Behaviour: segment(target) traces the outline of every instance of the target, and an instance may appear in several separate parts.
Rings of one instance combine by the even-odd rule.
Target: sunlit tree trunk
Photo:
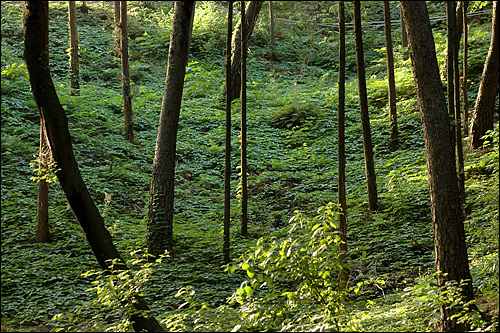
[[[383,1],[384,9],[384,26],[386,50],[387,73],[388,77],[389,108],[389,122],[390,130],[389,128],[390,135],[389,146],[391,151],[395,151],[398,147],[399,142],[398,137],[397,119],[396,100],[396,92],[395,83],[394,66],[392,42],[391,29],[391,22],[389,1]]]
[[[177,133],[186,67],[188,62],[189,47],[195,6],[194,1],[175,1],[174,6],[174,14],[170,39],[168,60],[166,78],[161,110],[156,144],[148,211],[148,219],[146,240],[149,253],[156,256],[161,254],[166,250],[171,251],[173,247],[172,233],[173,227],[174,192],[174,182],[176,147]]]
[[[29,75],[33,96],[44,124],[48,140],[57,169],[55,173],[64,192],[70,206],[84,233],[91,248],[101,268],[108,274],[112,274],[113,269],[128,269],[113,243],[111,235],[104,225],[104,221],[84,182],[74,155],[66,114],[59,100],[51,77],[46,49],[48,42],[48,12],[45,11],[44,7],[48,8],[46,3],[39,1],[25,1],[24,16],[24,57]],[[140,295],[134,295],[132,303],[137,312],[130,314],[129,318],[135,331],[160,332],[164,330],[151,314],[148,306]],[[117,263],[112,267],[112,261]]]
[[[463,127],[463,134],[465,137],[468,133],[468,129],[469,121],[468,123],[469,113],[468,88],[468,30],[467,15],[468,5],[468,1],[463,1],[464,3],[462,12],[463,14],[463,31],[464,35],[463,48],[463,78],[462,89],[464,114]]]
[[[233,50],[231,62],[231,85],[232,89],[231,94],[225,94],[229,96],[229,100],[232,101],[240,96],[241,84],[241,49],[240,51],[241,43],[241,19],[235,29],[234,39],[232,40]],[[264,1],[249,1],[249,2],[245,10],[246,15],[245,20],[245,39],[247,42],[247,46],[256,23],[260,11],[263,5]]]
[[[498,1],[493,1],[493,7],[492,30],[490,48],[485,63],[482,75],[479,89],[469,131],[468,144],[468,150],[472,151],[477,148],[482,146],[484,143],[483,137],[487,131],[493,129],[493,121],[495,110],[495,102],[498,95],[499,88],[500,66],[500,28],[498,12]]]
[[[42,177],[37,183],[37,193],[36,191],[37,203],[36,230],[35,232],[34,241],[38,243],[48,242],[50,239],[48,205],[48,201],[49,185],[45,178]],[[38,159],[38,167],[42,174],[38,176],[41,176],[45,175],[49,164],[50,148],[47,138],[43,116],[40,119],[40,141]],[[44,54],[46,62],[49,63],[49,33],[48,26],[49,12],[48,1],[42,1],[43,9],[48,22],[44,27],[43,35],[44,33],[46,43],[44,47]]]
[[[113,39],[114,43],[113,44],[113,48],[115,52],[115,56],[119,58],[121,57],[121,41],[120,15],[121,17],[120,8],[120,1],[114,1],[114,24]]]
[[[455,18],[455,8],[454,1],[446,1],[447,11],[447,66],[447,93],[448,109],[448,113],[451,119],[453,119],[455,115],[455,101],[454,86],[453,82],[454,78],[454,56],[455,34],[456,27]],[[452,132],[455,132],[455,122],[450,123]],[[455,146],[455,135],[452,138],[453,145]]]
[[[345,255],[347,251],[346,225],[347,219],[346,192],[346,182],[345,169],[346,165],[345,152],[345,22],[344,3],[342,0],[339,4],[339,88],[338,93],[339,97],[338,104],[338,198],[340,207],[339,222],[339,230],[341,242],[340,247],[340,259],[341,263],[345,264]],[[341,283],[344,288],[347,284],[347,271],[342,268],[340,276]]]
[[[425,1],[401,1],[408,39],[413,72],[425,141],[432,217],[434,233],[436,267],[438,274],[438,283],[440,291],[444,290],[447,281],[466,281],[462,289],[462,297],[466,302],[474,299],[471,277],[468,264],[467,247],[457,178],[453,140],[454,133],[450,130],[450,121],[442,88],[434,41],[427,9]],[[450,307],[442,303],[440,307],[441,315],[441,330],[446,331],[462,331],[466,329],[465,325],[459,323],[451,317],[459,311],[459,306]]]
[[[241,236],[247,236],[248,232],[248,200],[247,177],[247,135],[246,112],[246,70],[247,44],[248,40],[243,37],[246,36],[246,26],[243,24],[240,31],[241,34],[240,39],[241,44],[240,48],[241,56],[241,131],[241,198]],[[245,23],[245,6],[244,1],[241,1],[241,21]]]
[[[366,178],[368,195],[369,210],[374,211],[378,209],[378,200],[375,169],[374,166],[374,160],[369,117],[368,108],[367,93],[365,73],[362,35],[361,24],[361,8],[360,1],[354,1],[354,20],[355,42],[358,82],[360,105],[361,120],[363,139]]]
[[[231,102],[227,96],[227,92],[231,92],[231,50],[232,28],[233,6],[233,1],[229,1],[228,6],[227,32],[226,49],[226,61],[225,65],[226,71],[226,105],[225,138],[225,171],[224,175],[225,181],[224,194],[225,192],[224,201],[224,233],[223,254],[225,263],[230,263],[230,217],[231,211],[230,206],[231,186],[230,188],[231,172]]]
[[[76,1],[68,1],[69,23],[70,45],[70,58],[71,72],[70,77],[71,91],[71,95],[79,95],[79,68],[78,45],[78,31],[77,26],[76,5]]]

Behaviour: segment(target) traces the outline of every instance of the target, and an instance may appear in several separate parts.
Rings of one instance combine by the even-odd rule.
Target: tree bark
[[[441,291],[444,289],[446,281],[467,281],[462,290],[462,297],[466,302],[474,299],[471,276],[469,269],[464,226],[455,163],[454,147],[452,143],[453,134],[450,128],[450,122],[442,87],[432,31],[425,1],[401,1],[407,34],[415,84],[425,142],[432,218],[434,233],[436,268],[438,272],[438,284]],[[455,319],[451,319],[458,309],[441,304],[441,330],[446,331],[462,331],[466,329],[465,325],[457,323]]]
[[[453,85],[454,73],[454,45],[456,44],[455,33],[456,28],[455,17],[455,8],[454,1],[446,1],[447,11],[447,68],[447,91],[448,113],[451,119],[453,119],[455,114],[454,83]],[[455,132],[455,122],[451,122],[450,124],[452,132]],[[453,145],[455,146],[455,135],[452,138]]]
[[[468,124],[469,112],[468,89],[468,32],[467,13],[468,5],[468,1],[464,1],[463,10],[462,9],[463,19],[463,31],[464,35],[463,50],[463,81],[462,85],[463,105],[464,110],[463,131],[464,131],[463,135],[466,136],[468,133]]]
[[[225,183],[224,191],[225,195],[224,200],[224,231],[223,254],[225,263],[230,263],[230,215],[231,213],[230,204],[231,186],[230,188],[231,168],[231,101],[226,97],[226,109],[225,132],[225,171],[224,175]],[[231,50],[233,7],[233,1],[229,1],[228,6],[227,32],[226,47],[226,61],[225,65],[226,71],[226,83],[227,91],[231,91]]]
[[[130,75],[129,61],[128,48],[128,36],[127,1],[120,1],[120,13],[121,47],[122,73],[122,84],[123,98],[124,110],[125,132],[125,138],[132,143],[134,142],[133,117],[131,100],[132,98],[131,94]]]
[[[453,68],[454,100],[454,106],[455,132],[455,137],[457,153],[458,183],[461,203],[465,208],[465,183],[464,162],[462,138],[461,117],[460,90],[459,56],[460,38],[457,38],[454,43],[453,48]],[[456,34],[460,36],[457,32],[458,29],[455,18]],[[463,5],[459,7],[463,9]],[[460,24],[462,24],[462,20],[460,20]]]
[[[71,72],[70,76],[71,94],[72,96],[79,95],[79,67],[78,44],[78,31],[77,26],[76,5],[76,1],[68,1],[69,23],[70,45],[70,58]]]
[[[47,2],[35,1],[25,1],[24,18],[24,56],[30,79],[32,92],[41,117],[44,121],[48,140],[54,160],[58,168],[55,173],[59,181],[71,208],[82,229],[97,260],[102,269],[108,274],[112,273],[111,261],[119,260],[113,269],[127,269],[112,241],[112,237],[104,225],[104,221],[97,207],[92,199],[84,182],[74,155],[66,114],[58,98],[55,87],[50,74],[48,59],[46,55],[46,45],[48,45],[48,37],[45,32],[48,31],[48,16],[43,8],[47,6]],[[134,330],[155,332],[164,330],[151,314],[147,305],[140,295],[135,295],[133,306],[142,314],[133,314],[130,318]]]
[[[400,6],[400,23],[401,37],[403,58],[405,61],[408,57],[408,53],[407,48],[408,47],[407,36],[406,31],[404,25],[404,21],[402,13],[402,9]]]
[[[241,62],[241,137],[241,192],[242,196],[241,207],[241,236],[247,236],[248,232],[248,200],[247,177],[247,134],[246,111],[246,64],[248,40],[243,37],[246,35],[246,26],[242,24],[240,32],[240,50],[241,54],[240,58]],[[241,1],[241,21],[244,22],[246,17],[244,1]]]
[[[365,73],[361,23],[361,8],[360,1],[354,1],[354,19],[355,41],[356,58],[357,66],[358,83],[360,103],[361,122],[362,128],[364,153],[366,178],[368,195],[369,210],[374,211],[378,209],[378,200],[375,169],[374,166],[374,160],[369,117],[368,108],[367,93]]]
[[[227,95],[225,87],[224,95],[229,96],[229,100],[232,101],[240,96],[241,84],[241,50],[240,52],[241,44],[241,19],[236,27],[236,31],[232,42],[233,46],[233,52],[231,62],[231,85],[232,91]],[[246,29],[245,40],[247,46],[258,17],[258,15],[263,5],[263,1],[249,1],[245,11],[245,31]]]
[[[347,251],[346,227],[347,217],[346,194],[346,181],[345,170],[346,166],[345,153],[345,22],[344,3],[342,0],[339,4],[339,84],[338,117],[338,197],[340,209],[339,216],[339,230],[341,242],[340,247],[340,262],[345,265],[345,255]],[[345,288],[347,285],[347,271],[343,268],[340,273],[340,277],[341,285]]]
[[[274,10],[273,1],[269,1],[269,8],[270,26],[271,44],[269,60],[273,63],[276,59],[276,55],[275,50],[276,52],[275,37],[275,29]]]
[[[120,58],[121,56],[121,40],[120,15],[121,17],[120,8],[120,1],[114,1],[114,21],[113,42],[113,48],[115,52],[115,57]]]
[[[493,130],[493,121],[495,110],[495,101],[498,95],[499,88],[500,66],[500,51],[498,46],[500,43],[500,26],[498,22],[499,18],[498,13],[498,1],[493,1],[493,7],[492,30],[490,48],[485,63],[481,79],[479,90],[477,97],[474,111],[469,131],[468,144],[468,151],[470,152],[484,145],[484,141],[482,138],[488,130]]]
[[[174,182],[176,147],[176,143],[180,110],[183,90],[185,73],[188,60],[190,38],[194,13],[194,1],[175,1],[174,6],[174,14],[171,33],[165,87],[160,116],[153,168],[148,215],[148,222],[146,239],[149,252],[155,256],[161,254],[166,250],[172,251],[173,245],[172,239],[174,198]]]
[[[386,50],[387,73],[388,77],[389,108],[390,112],[389,113],[390,118],[389,125],[390,136],[389,143],[390,150],[393,151],[397,150],[399,144],[398,135],[397,119],[396,100],[396,95],[395,80],[394,67],[393,52],[391,30],[391,22],[389,1],[383,1],[384,7],[384,26]]]

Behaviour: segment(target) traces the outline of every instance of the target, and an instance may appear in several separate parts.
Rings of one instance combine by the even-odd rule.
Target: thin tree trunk
[[[346,227],[347,217],[346,194],[346,182],[345,169],[346,165],[345,154],[345,22],[344,3],[342,0],[339,4],[339,85],[338,116],[338,190],[338,198],[340,207],[339,218],[339,230],[341,242],[340,247],[340,262],[345,265],[345,255],[347,251]],[[341,285],[345,288],[347,285],[347,271],[342,268],[340,275]]]
[[[468,263],[467,248],[465,240],[465,233],[456,171],[454,147],[452,140],[454,134],[450,129],[450,122],[442,87],[432,31],[425,1],[401,1],[407,33],[415,83],[425,141],[431,205],[432,220],[434,232],[436,267],[438,274],[438,283],[440,291],[444,290],[447,281],[467,281],[462,289],[462,296],[465,302],[473,300],[474,296]],[[450,318],[459,310],[458,306],[451,308],[445,304],[441,304],[441,330],[446,331],[462,331],[466,329],[465,325],[457,323],[455,319]]]
[[[270,61],[273,62],[276,60],[276,55],[275,50],[276,52],[275,37],[275,29],[274,10],[273,1],[269,1],[269,7],[270,27],[271,42],[270,57]]]
[[[131,101],[132,97],[131,94],[130,75],[128,45],[127,1],[120,1],[120,16],[121,38],[121,49],[122,71],[122,81],[123,99],[124,109],[125,131],[125,138],[132,143],[134,142],[133,121],[133,117]]]
[[[454,1],[446,1],[447,9],[447,74],[447,89],[448,111],[449,116],[453,119],[455,114],[454,91],[454,86],[453,82],[454,76],[454,56],[455,34],[456,23],[455,22],[455,6]],[[455,123],[451,122],[450,124],[452,132],[455,133]],[[453,145],[455,146],[455,135],[452,138]]]
[[[79,95],[79,68],[78,45],[78,31],[77,26],[76,5],[76,1],[68,1],[69,23],[70,45],[70,57],[71,73],[70,77],[71,91],[71,96]]]
[[[232,89],[231,94],[227,94],[224,92],[226,96],[229,96],[229,100],[232,101],[240,96],[241,84],[241,53],[240,49],[241,45],[241,34],[240,30],[242,25],[240,20],[236,27],[233,42],[232,40],[233,50],[231,64],[231,85]],[[249,1],[249,2],[245,10],[246,15],[245,20],[245,32],[246,30],[245,38],[247,45],[256,23],[260,11],[263,5],[264,1]]]
[[[464,163],[463,149],[462,140],[461,115],[460,92],[459,58],[459,52],[460,42],[459,38],[454,41],[453,50],[453,62],[454,84],[454,91],[455,125],[456,145],[457,153],[458,181],[460,197],[460,200],[463,206],[465,205],[465,186]],[[460,8],[464,8],[461,5]]]
[[[195,5],[193,1],[175,1],[174,6],[174,14],[170,39],[166,79],[161,109],[153,166],[152,181],[150,191],[150,198],[148,210],[148,222],[146,240],[149,253],[155,256],[162,254],[165,250],[172,251],[173,245],[173,238],[174,180],[177,133],[186,67],[188,62],[189,46]]]
[[[224,191],[225,195],[224,200],[224,236],[223,251],[225,264],[230,262],[230,215],[231,213],[230,204],[231,186],[230,188],[231,172],[231,102],[226,94],[226,111],[225,134],[225,171],[224,175],[225,179],[225,186]],[[227,91],[225,92],[231,91],[231,50],[232,28],[233,5],[233,1],[229,1],[228,6],[227,32],[226,49],[226,83]]]
[[[474,111],[469,130],[468,145],[468,151],[472,152],[475,149],[483,146],[484,142],[482,138],[488,130],[493,130],[493,121],[495,109],[495,101],[498,95],[500,73],[499,69],[500,65],[500,49],[498,46],[500,43],[500,27],[498,13],[498,1],[493,1],[493,6],[492,29],[490,48],[486,59],[482,75]]]
[[[241,34],[240,38],[241,44],[240,48],[241,54],[241,129],[241,192],[242,196],[241,209],[241,236],[247,236],[248,232],[248,200],[247,177],[247,135],[246,112],[246,71],[247,45],[247,39],[243,37],[246,36],[246,26],[242,25],[240,32]],[[241,21],[246,22],[245,13],[245,5],[244,1],[241,1]]]
[[[404,21],[402,13],[402,9],[400,6],[400,22],[401,38],[403,54],[403,58],[404,60],[408,59],[408,55],[407,46],[408,48],[407,36],[406,31],[404,25]]]
[[[68,120],[58,98],[50,73],[48,59],[45,55],[48,42],[48,37],[45,32],[48,31],[48,16],[45,12],[44,7],[48,8],[47,2],[35,1],[26,1],[24,13],[24,57],[28,70],[33,95],[41,117],[44,121],[47,137],[57,169],[56,174],[70,206],[83,231],[100,266],[107,274],[111,274],[114,269],[128,269],[113,243],[111,235],[104,225],[104,221],[91,197],[82,177],[74,155],[68,125]],[[164,330],[150,312],[149,308],[141,296],[135,294],[132,303],[137,312],[129,316],[135,331],[159,332]],[[117,261],[113,268],[112,261]]]
[[[121,37],[120,18],[121,14],[120,11],[120,1],[114,1],[114,28],[113,35],[114,39],[113,47],[115,51],[115,57],[120,58],[121,56]]]
[[[355,42],[357,69],[360,104],[361,122],[362,128],[365,164],[365,168],[368,196],[369,211],[374,211],[378,209],[378,201],[376,179],[374,164],[374,160],[369,117],[368,108],[366,83],[364,62],[364,58],[361,25],[361,8],[360,1],[354,1],[354,18]]]
[[[383,1],[384,7],[384,26],[386,50],[387,73],[388,77],[389,108],[390,112],[389,111],[390,118],[389,122],[390,130],[390,135],[389,146],[391,151],[395,151],[398,147],[399,143],[398,136],[397,120],[396,99],[395,79],[394,70],[393,50],[392,46],[391,27],[391,21],[390,12],[389,1]]]
[[[463,121],[463,134],[465,137],[468,133],[468,124],[469,112],[468,89],[468,30],[467,15],[468,5],[468,1],[464,1],[463,10],[462,9],[463,17],[463,31],[464,35],[463,50],[463,81],[462,85],[463,95],[464,120]]]

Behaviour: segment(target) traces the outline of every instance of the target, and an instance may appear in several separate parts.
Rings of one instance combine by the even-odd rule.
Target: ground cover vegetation
[[[353,29],[349,25],[346,37],[346,125],[347,233],[349,278],[347,292],[338,287],[336,275],[343,266],[338,256],[337,167],[338,35],[337,2],[273,2],[276,19],[275,62],[270,59],[269,11],[265,3],[250,41],[247,66],[249,237],[239,236],[239,160],[240,98],[233,101],[232,136],[231,264],[223,264],[224,145],[224,58],[226,22],[225,2],[197,2],[178,133],[174,215],[174,251],[157,262],[149,263],[144,252],[148,203],[155,143],[164,84],[173,8],[172,2],[129,1],[130,66],[135,143],[124,140],[120,63],[113,50],[113,7],[107,2],[87,2],[88,13],[77,11],[80,46],[80,95],[71,97],[67,2],[50,2],[50,64],[57,92],[68,117],[76,157],[85,180],[119,251],[124,255],[134,274],[103,276],[57,181],[50,182],[49,214],[51,242],[33,243],[36,220],[36,160],[39,144],[39,117],[23,59],[23,3],[3,1],[1,22],[2,212],[1,298],[2,326],[15,331],[76,331],[131,330],[120,300],[137,291],[144,295],[156,317],[166,329],[184,331],[278,330],[289,331],[335,330],[382,331],[426,331],[436,329],[439,319],[439,302],[455,302],[458,287],[450,287],[444,296],[437,291],[424,140],[409,58],[403,57],[399,29],[393,28],[396,91],[400,148],[392,152],[389,147],[389,112],[383,26],[372,23],[384,19],[382,2],[362,2],[363,36],[370,117],[380,209],[369,213],[365,179]],[[494,331],[498,316],[498,245],[499,192],[498,113],[484,148],[465,155],[467,217],[465,223],[469,258],[477,305],[495,318],[487,323],[474,311],[460,315],[479,331]],[[487,11],[469,20],[469,101],[475,101],[491,35],[491,2],[469,2],[469,12]],[[427,2],[431,17],[441,17],[432,23],[442,80],[446,77],[445,2]],[[392,20],[399,20],[399,4],[390,2]],[[352,3],[346,3],[347,24],[352,23]]]

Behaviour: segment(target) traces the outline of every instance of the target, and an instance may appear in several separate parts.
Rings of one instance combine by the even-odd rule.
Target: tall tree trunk
[[[463,31],[464,35],[463,50],[463,80],[462,87],[464,115],[463,126],[463,131],[464,131],[463,135],[466,136],[468,133],[469,104],[468,97],[468,36],[468,26],[467,19],[468,1],[463,1],[464,3],[462,12],[463,14]]]
[[[358,82],[360,103],[361,123],[362,127],[365,167],[368,196],[369,211],[374,211],[378,209],[378,201],[376,179],[373,151],[371,136],[370,123],[368,110],[367,93],[365,73],[361,23],[361,8],[360,1],[354,1],[354,20],[355,42]]]
[[[68,120],[58,98],[50,73],[48,59],[45,55],[48,42],[48,37],[45,32],[48,31],[48,17],[43,7],[48,7],[47,2],[35,1],[25,1],[24,18],[24,56],[30,79],[32,92],[41,117],[44,121],[48,141],[52,151],[52,155],[58,168],[56,174],[70,206],[83,231],[100,266],[108,274],[112,273],[111,261],[119,261],[113,268],[118,269],[127,269],[112,241],[112,237],[104,225],[104,221],[91,197],[82,177],[74,155],[68,125]],[[153,332],[163,331],[162,327],[150,313],[149,308],[141,296],[135,294],[132,306],[141,313],[132,314],[130,318],[134,330]]]
[[[275,31],[274,9],[273,1],[269,1],[269,9],[270,25],[271,45],[270,50],[270,54],[269,58],[271,62],[275,62],[276,58]]]
[[[78,31],[77,26],[76,5],[76,1],[68,1],[69,23],[70,45],[70,57],[71,73],[70,75],[71,93],[72,96],[79,95],[79,68],[78,45]]]
[[[432,219],[434,234],[436,266],[438,274],[438,285],[442,292],[447,281],[467,281],[462,289],[462,296],[465,301],[473,300],[474,296],[468,263],[467,248],[465,240],[465,233],[456,171],[454,147],[452,143],[453,134],[450,128],[450,124],[437,61],[434,41],[427,9],[425,1],[401,1],[407,34],[417,96],[425,140]],[[441,323],[443,331],[462,331],[467,328],[450,317],[458,311],[458,307],[451,308],[445,304],[440,304]]]
[[[189,46],[195,5],[194,1],[175,1],[174,6],[174,14],[171,33],[165,86],[161,109],[153,166],[152,181],[150,191],[147,232],[146,239],[149,252],[155,256],[161,254],[166,250],[172,251],[173,245],[172,237],[174,198],[174,184],[176,145],[179,118],[184,82],[186,67],[188,62]]]
[[[115,52],[115,57],[120,58],[121,56],[121,40],[120,15],[121,17],[120,8],[120,2],[122,1],[114,1],[114,24],[113,39],[114,43],[113,44],[113,48]]]
[[[388,77],[389,108],[390,122],[389,121],[390,131],[390,135],[389,146],[391,151],[395,151],[398,147],[399,142],[398,137],[397,119],[396,100],[395,78],[394,71],[394,66],[392,42],[391,29],[391,21],[390,12],[389,1],[383,1],[384,9],[384,26],[386,50],[387,73]]]
[[[493,7],[492,30],[490,48],[485,63],[481,79],[479,90],[477,97],[474,111],[469,131],[468,144],[468,151],[472,151],[477,148],[482,146],[484,143],[483,137],[487,131],[493,129],[493,121],[495,109],[495,101],[499,91],[500,63],[500,49],[498,46],[500,43],[500,28],[498,10],[498,1],[493,1]]]
[[[341,242],[340,247],[340,260],[343,265],[345,262],[345,255],[347,251],[346,227],[347,217],[346,194],[346,182],[345,169],[346,165],[345,154],[345,22],[344,3],[342,0],[339,4],[339,80],[338,121],[338,198],[340,207],[339,218],[339,230]],[[340,275],[341,285],[346,288],[347,285],[347,271],[342,268]]]
[[[454,55],[455,35],[456,26],[455,19],[455,8],[454,1],[446,1],[447,11],[447,66],[447,90],[448,112],[449,116],[453,119],[455,114],[454,91],[454,86],[453,82],[454,76]],[[453,134],[455,131],[455,122],[450,122],[451,128]],[[453,145],[455,146],[455,135],[452,138]]]
[[[241,45],[241,19],[236,27],[233,42],[232,40],[233,50],[231,64],[231,85],[232,89],[231,94],[227,94],[224,92],[226,96],[229,96],[229,100],[232,101],[240,96],[241,84],[241,53],[240,49]],[[245,11],[246,15],[245,20],[245,29],[246,31],[245,38],[247,45],[252,33],[258,17],[258,15],[263,5],[264,1],[249,1]]]
[[[402,13],[402,9],[400,6],[400,22],[401,38],[403,55],[403,59],[405,59],[405,61],[408,57],[408,53],[407,48],[408,47],[407,36],[406,31],[404,25],[404,21]]]
[[[120,16],[121,38],[121,49],[122,71],[122,82],[123,98],[124,110],[125,132],[125,138],[132,143],[134,142],[133,121],[132,107],[131,102],[132,97],[131,94],[130,75],[128,45],[127,1],[120,1]]]
[[[48,242],[50,238],[49,224],[48,220],[49,216],[48,211],[48,197],[49,185],[45,178],[43,178],[38,180],[37,185],[37,190],[36,194],[37,200],[37,214],[36,221],[37,221],[34,241],[38,243]],[[49,164],[50,148],[48,141],[43,118],[41,116],[40,121],[40,141],[38,159],[38,167],[42,174],[43,175]],[[45,36],[44,54],[46,62],[49,63],[49,31],[48,27],[49,13],[48,1],[42,1],[43,7],[47,23],[44,27],[43,33]]]
[[[225,181],[224,194],[225,192],[224,201],[224,233],[223,254],[225,263],[230,263],[230,213],[231,215],[230,203],[231,189],[230,185],[231,175],[231,102],[226,94],[226,109],[225,132],[225,170],[224,177]],[[226,83],[227,91],[231,91],[231,49],[232,29],[233,7],[233,1],[229,1],[228,6],[227,32],[226,47],[226,61],[225,65],[226,71]]]
[[[246,111],[246,64],[248,40],[243,37],[246,35],[246,26],[242,25],[240,32],[241,33],[240,40],[241,44],[240,48],[241,56],[241,99],[241,192],[242,196],[241,207],[241,236],[247,236],[248,232],[248,200],[247,177],[247,134]],[[245,6],[244,1],[241,1],[241,21],[245,23]]]

